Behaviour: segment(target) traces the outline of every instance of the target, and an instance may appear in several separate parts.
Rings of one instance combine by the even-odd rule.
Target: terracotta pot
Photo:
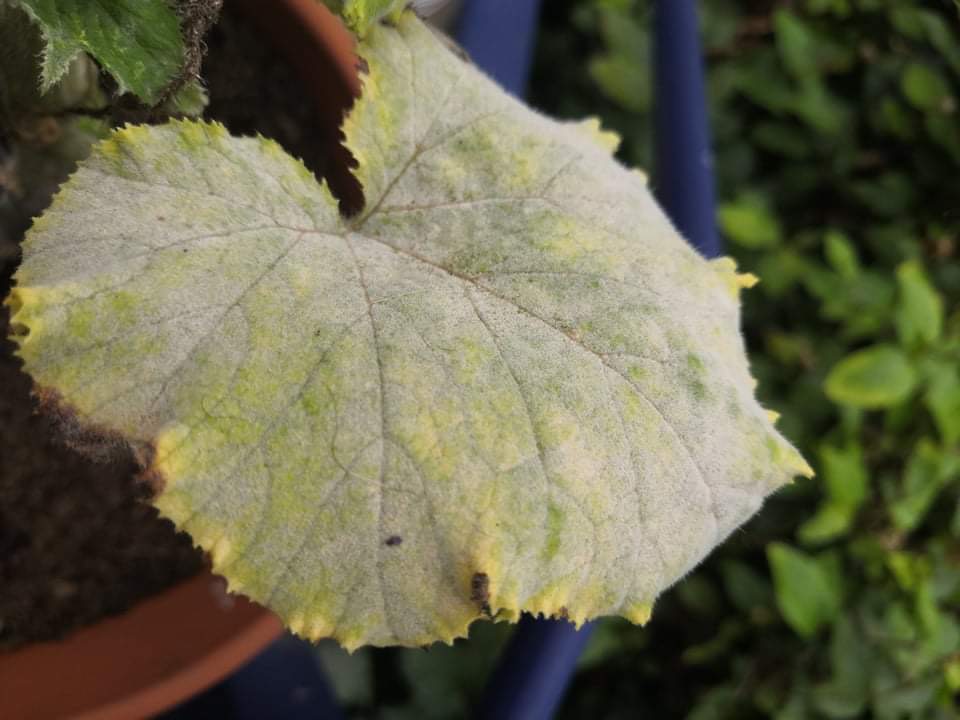
[[[323,124],[316,129],[316,136],[326,150],[329,162],[324,175],[345,214],[351,214],[361,209],[363,202],[361,186],[349,171],[354,160],[341,144],[340,126],[344,115],[360,92],[359,61],[354,51],[355,43],[353,36],[318,0],[226,0],[240,6],[299,74],[307,92],[319,109]]]
[[[276,616],[243,598],[226,595],[223,581],[205,572],[135,606],[132,610],[78,631],[62,642],[34,644],[10,654],[0,654],[0,717],[15,720],[125,720],[148,717],[173,706],[228,675],[279,635],[283,628]]]
[[[0,653],[0,717],[15,720],[126,720],[147,717],[171,708],[228,675],[282,633],[282,625],[273,614],[246,599],[224,594],[223,581],[205,572],[133,607],[126,613],[85,628],[56,643],[38,643],[12,653]],[[343,114],[360,91],[353,37],[317,0],[226,0],[239,5],[276,48],[300,73],[307,91],[320,108],[324,124],[315,131],[333,159],[326,178],[347,211],[359,209],[362,199],[359,186],[347,169],[351,158],[340,145],[339,125]]]

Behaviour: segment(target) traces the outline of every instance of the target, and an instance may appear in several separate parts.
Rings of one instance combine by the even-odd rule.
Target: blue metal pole
[[[522,97],[525,93],[535,42],[541,0],[466,0],[458,24],[457,39],[476,65],[481,68],[515,96]]]
[[[476,716],[482,720],[546,720],[554,716],[576,667],[576,663],[590,636],[592,625],[587,625],[578,631],[568,621],[536,619],[525,615],[518,625],[489,682]]]
[[[315,648],[307,642],[288,634],[280,638],[226,682],[233,704],[232,720],[260,720],[267,718],[274,720],[344,720],[344,715],[330,686],[321,669]]]
[[[657,0],[655,7],[654,50],[655,93],[654,98],[655,128],[655,162],[653,172],[653,186],[657,198],[682,235],[707,257],[719,255],[720,244],[715,221],[715,194],[701,53],[695,0]]]

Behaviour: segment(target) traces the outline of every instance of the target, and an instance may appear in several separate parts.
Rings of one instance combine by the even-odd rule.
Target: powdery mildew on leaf
[[[356,218],[342,219],[328,190],[270,140],[230,138],[220,126],[187,122],[158,127],[127,127],[100,145],[30,232],[11,303],[25,365],[41,388],[55,388],[80,417],[153,450],[149,473],[164,486],[155,504],[208,551],[230,585],[275,609],[296,632],[311,638],[334,636],[345,646],[429,643],[461,636],[478,616],[514,619],[523,611],[568,617],[577,623],[609,613],[644,622],[656,597],[759,508],[764,496],[808,468],[756,401],[738,326],[738,288],[750,282],[727,260],[706,262],[687,246],[654,203],[641,175],[610,159],[615,140],[593,121],[567,125],[536,115],[453,54],[409,13],[396,28],[376,27],[360,49],[369,66],[362,96],[344,126],[367,206]]]

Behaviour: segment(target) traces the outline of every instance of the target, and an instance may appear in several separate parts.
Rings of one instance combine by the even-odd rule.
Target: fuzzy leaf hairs
[[[332,636],[344,645],[421,645],[462,636],[475,619],[516,620],[522,611],[583,621],[611,613],[644,623],[656,598],[758,509],[766,496],[809,468],[757,402],[739,329],[739,290],[752,282],[727,259],[707,261],[690,249],[654,202],[643,176],[611,158],[617,139],[595,122],[560,123],[533,112],[450,51],[413,13],[404,12],[393,25],[372,24],[358,49],[368,65],[362,92],[343,127],[366,202],[361,213],[343,218],[329,190],[270,140],[231,137],[220,125],[192,122],[123,128],[98,145],[29,233],[9,304],[20,355],[38,387],[102,433],[125,437],[145,460],[159,509],[206,550],[231,587],[274,609],[295,632],[313,639]]]
[[[8,4],[25,12],[40,30],[43,39],[41,91],[46,92],[62,78],[76,58],[85,52],[95,58],[116,80],[120,92],[132,92],[150,105],[162,99],[163,91],[183,65],[185,50],[177,16],[167,0],[0,0],[0,14],[4,11],[3,5]]]

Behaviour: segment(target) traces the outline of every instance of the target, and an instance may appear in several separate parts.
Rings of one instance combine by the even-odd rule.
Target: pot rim
[[[134,717],[147,717],[177,704],[232,672],[282,632],[282,625],[276,616],[245,598],[225,594],[225,582],[208,571],[202,572],[134,606],[131,610],[79,630],[62,641],[35,643],[16,651],[0,654],[0,716],[34,720],[69,717],[75,720],[117,720]]]

